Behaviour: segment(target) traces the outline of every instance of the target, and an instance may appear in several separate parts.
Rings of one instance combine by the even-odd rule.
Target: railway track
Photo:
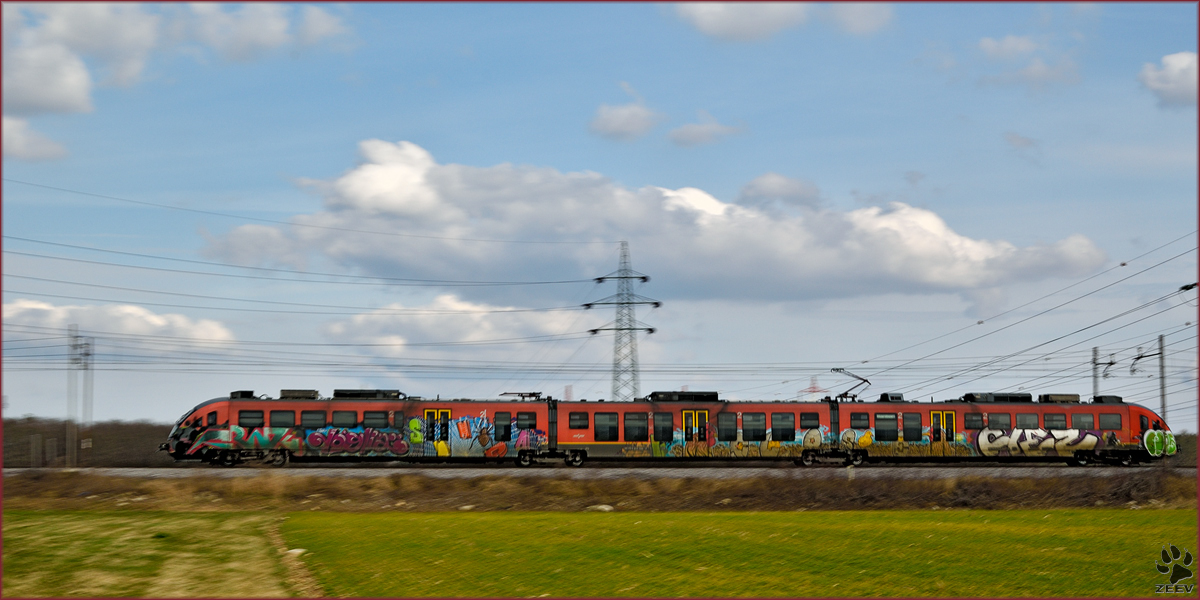
[[[581,468],[568,468],[556,462],[519,469],[509,465],[434,465],[399,464],[340,466],[295,464],[283,469],[249,467],[217,468],[204,466],[163,468],[86,468],[63,470],[97,475],[149,479],[174,479],[204,476],[226,478],[256,477],[267,473],[284,477],[385,477],[397,474],[422,476],[444,479],[468,479],[482,477],[535,477],[579,480],[636,478],[640,479],[681,478],[710,479],[784,478],[789,479],[949,479],[967,477],[1009,478],[1112,477],[1136,473],[1150,473],[1165,469],[1159,465],[1127,467],[1074,467],[1056,464],[943,466],[939,465],[901,465],[850,467],[826,465],[807,468],[772,466],[700,466],[683,468],[677,465],[653,466],[588,465]],[[1177,476],[1197,477],[1196,467],[1174,467],[1165,470]],[[53,469],[6,468],[2,471],[5,477],[40,471],[49,472]]]

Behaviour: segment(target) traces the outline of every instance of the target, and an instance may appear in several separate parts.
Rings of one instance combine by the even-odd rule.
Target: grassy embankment
[[[284,547],[305,549],[302,559],[326,595],[368,597],[405,596],[592,596],[760,596],[1151,596],[1154,583],[1165,583],[1152,564],[1166,543],[1195,550],[1197,521],[1195,510],[819,511],[736,513],[540,513],[506,512],[370,513],[292,512],[284,520],[275,511],[207,513],[52,511],[5,511],[3,591],[9,596],[270,596],[304,592],[287,583]]]

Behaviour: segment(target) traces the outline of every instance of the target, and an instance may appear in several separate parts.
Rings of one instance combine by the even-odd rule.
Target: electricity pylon
[[[654,333],[655,329],[636,320],[634,306],[640,304],[647,304],[657,308],[661,306],[661,302],[635,294],[633,290],[633,279],[648,282],[650,277],[632,270],[627,242],[621,241],[620,246],[620,262],[617,272],[594,279],[598,283],[615,279],[618,283],[618,290],[616,294],[597,301],[584,304],[585,310],[600,305],[616,305],[615,320],[607,326],[589,330],[594,335],[601,331],[614,331],[614,341],[612,381],[612,401],[631,401],[639,396],[639,374],[636,335],[639,331]]]

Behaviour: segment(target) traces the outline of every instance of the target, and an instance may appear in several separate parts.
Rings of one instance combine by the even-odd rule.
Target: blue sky
[[[522,4],[88,5],[4,3],[4,387],[6,414],[65,415],[65,352],[58,337],[69,322],[97,339],[95,418],[169,420],[200,400],[240,389],[387,387],[418,395],[489,397],[517,388],[607,398],[611,339],[583,334],[612,316],[566,309],[613,293],[612,285],[390,286],[366,278],[523,282],[588,280],[616,269],[617,240],[629,241],[635,268],[653,278],[638,291],[665,304],[638,317],[659,331],[641,339],[642,389],[717,389],[732,398],[793,398],[812,381],[837,392],[853,383],[828,371],[843,366],[873,379],[869,394],[895,390],[940,399],[992,388],[1091,395],[1091,346],[1115,356],[1102,387],[1157,408],[1157,382],[1128,372],[1139,347],[1167,334],[1171,423],[1196,430],[1196,292],[1170,295],[1196,279],[1196,6],[1192,4]],[[997,358],[1006,370],[971,380]]]

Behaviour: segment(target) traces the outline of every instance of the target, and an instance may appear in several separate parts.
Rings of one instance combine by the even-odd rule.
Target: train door
[[[433,443],[437,456],[449,456],[449,439],[451,415],[451,411],[446,409],[428,409],[424,410],[426,424],[425,441]]]
[[[685,442],[690,442],[694,441],[703,442],[707,442],[707,432],[708,410],[686,410],[682,412],[684,438]]]
[[[955,411],[932,411],[930,431],[931,441],[931,452],[933,456],[953,456],[950,444],[955,440]]]

